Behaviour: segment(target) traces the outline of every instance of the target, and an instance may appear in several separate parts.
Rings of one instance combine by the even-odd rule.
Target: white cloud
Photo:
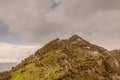
[[[32,54],[34,54],[37,49],[41,47],[40,46],[36,46],[24,45],[19,45],[4,43],[0,42],[0,63],[7,63],[11,62],[9,63],[14,62],[16,63],[19,62],[23,59],[31,55]]]

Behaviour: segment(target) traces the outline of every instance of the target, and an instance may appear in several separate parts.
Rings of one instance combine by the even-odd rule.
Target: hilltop
[[[59,38],[51,41],[49,42],[40,49],[35,52],[35,53],[24,60],[10,71],[9,72],[1,73],[0,76],[0,80],[120,80],[120,51],[114,50],[116,51],[108,51],[108,50],[93,44],[83,39],[77,35],[74,35],[68,39],[60,40]],[[7,76],[9,77],[6,77]]]

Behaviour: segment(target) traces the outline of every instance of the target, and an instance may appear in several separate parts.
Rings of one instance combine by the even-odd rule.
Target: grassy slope
[[[104,49],[95,45],[93,45],[77,36],[74,36],[68,40],[59,40],[57,39],[50,42],[46,44],[43,48],[39,49],[36,53],[32,55],[28,58],[23,61],[17,66],[13,69],[11,71],[11,78],[8,80],[99,80],[103,79],[110,80],[109,71],[108,67],[112,67],[108,64],[107,66],[103,64],[105,63],[106,64],[107,62],[103,60],[105,60],[109,57],[110,57],[107,52],[108,51]],[[100,54],[94,55],[89,52],[93,52],[96,51]],[[39,60],[38,61],[35,57],[39,58]],[[101,64],[99,64],[99,61],[101,61]],[[111,72],[113,72],[112,70]],[[88,48],[89,47],[91,48]]]

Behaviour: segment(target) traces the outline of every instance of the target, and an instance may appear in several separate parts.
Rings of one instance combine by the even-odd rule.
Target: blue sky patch
[[[51,9],[54,9],[61,4],[62,0],[61,0],[57,2],[55,1],[53,1],[53,3],[51,7]]]
[[[9,37],[11,36],[8,31],[8,27],[4,24],[0,22],[0,42],[6,42],[10,43],[21,44],[22,42],[22,40],[18,37]]]

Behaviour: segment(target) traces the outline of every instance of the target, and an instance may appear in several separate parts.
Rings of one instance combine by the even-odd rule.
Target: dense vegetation
[[[0,80],[120,80],[120,53],[117,52],[117,54],[113,56],[114,52],[109,51],[101,47],[94,45],[87,41],[76,35],[75,35],[68,39],[63,40],[57,39],[56,39],[48,43],[43,47],[41,49],[37,50],[35,54],[31,55],[31,56],[24,60],[18,65],[9,72],[6,73],[8,74],[2,75],[3,73],[0,76]],[[5,79],[4,76],[7,76]],[[2,78],[4,79],[1,79]]]

